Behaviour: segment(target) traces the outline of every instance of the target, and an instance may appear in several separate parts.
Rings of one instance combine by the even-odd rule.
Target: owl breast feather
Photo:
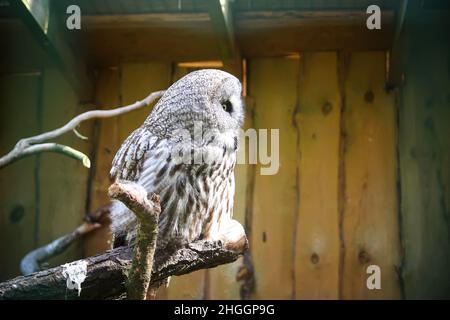
[[[123,180],[136,182],[144,187],[147,192],[153,192],[159,195],[161,200],[161,209],[158,239],[158,247],[164,246],[171,242],[180,244],[209,237],[212,233],[217,232],[221,219],[232,217],[234,192],[234,169],[236,158],[235,150],[228,150],[219,161],[211,163],[192,164],[180,163],[174,160],[172,156],[172,146],[168,141],[154,136],[147,130],[141,127],[131,134],[124,143],[116,155],[110,175],[117,180]],[[123,204],[116,202],[111,213],[112,221],[111,227],[115,237],[125,236],[130,243],[135,238],[136,226],[137,222],[133,214]]]

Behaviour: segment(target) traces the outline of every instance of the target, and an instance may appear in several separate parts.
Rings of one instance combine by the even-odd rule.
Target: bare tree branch
[[[88,140],[88,137],[83,135],[79,132],[78,132],[76,128],[74,128],[73,131],[76,136],[82,140],[86,140],[84,141]]]
[[[132,247],[120,247],[105,253],[82,260],[87,263],[87,277],[81,285],[81,293],[79,297],[77,290],[69,290],[66,286],[66,280],[63,274],[64,267],[60,266],[25,276],[21,276],[2,283],[0,283],[0,300],[18,299],[126,299],[126,283],[128,279],[127,275],[131,267]],[[220,242],[211,242],[202,240],[190,244],[186,247],[175,252],[168,257],[166,253],[159,250],[156,251],[150,285],[155,284],[170,276],[187,274],[201,269],[210,268],[235,261],[242,255],[243,251],[234,251],[226,249]]]
[[[90,161],[88,157],[82,153],[69,147],[57,144],[42,143],[48,140],[53,139],[62,135],[67,132],[72,131],[82,122],[90,119],[112,117],[132,111],[142,107],[150,105],[153,101],[162,96],[165,91],[158,91],[152,93],[144,99],[133,104],[115,109],[105,110],[94,110],[83,113],[77,116],[63,126],[54,130],[43,133],[32,137],[21,139],[9,153],[0,158],[0,169],[26,156],[46,151],[61,153],[81,161],[86,167],[90,167]]]
[[[205,268],[210,268],[235,261],[247,250],[248,244],[244,230],[240,224],[236,222],[232,224],[233,230],[227,229],[221,240],[217,241],[202,240],[188,244],[187,246],[177,250],[157,249],[155,253],[158,217],[160,210],[158,197],[152,194],[150,198],[144,188],[134,183],[114,183],[109,190],[110,196],[123,202],[136,214],[141,224],[136,246],[120,247],[100,255],[77,261],[75,265],[84,266],[83,277],[78,288],[82,291],[69,289],[69,284],[65,265],[13,279],[0,284],[0,299],[103,299],[144,298],[148,287],[156,288],[167,278],[174,275],[181,275]],[[228,239],[227,235],[233,236]]]

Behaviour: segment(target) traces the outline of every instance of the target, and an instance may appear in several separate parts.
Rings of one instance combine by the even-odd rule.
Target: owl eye
[[[227,101],[223,102],[222,105],[223,109],[228,113],[231,113],[233,111],[232,104],[228,99]]]

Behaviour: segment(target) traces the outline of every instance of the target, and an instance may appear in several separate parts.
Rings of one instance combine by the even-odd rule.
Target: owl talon
[[[223,227],[219,231],[219,233],[215,236],[211,237],[207,240],[211,241],[228,250],[234,251],[239,253],[243,252],[248,249],[248,243],[243,226],[239,222],[235,220],[229,220],[228,222],[222,223]]]

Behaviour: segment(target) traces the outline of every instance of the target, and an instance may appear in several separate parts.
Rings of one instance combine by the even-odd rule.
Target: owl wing
[[[116,180],[122,180],[135,181],[139,178],[139,174],[146,159],[150,156],[149,154],[154,147],[158,142],[158,138],[151,134],[151,132],[144,127],[140,127],[133,132],[124,142],[114,157],[110,174],[111,177]]]

